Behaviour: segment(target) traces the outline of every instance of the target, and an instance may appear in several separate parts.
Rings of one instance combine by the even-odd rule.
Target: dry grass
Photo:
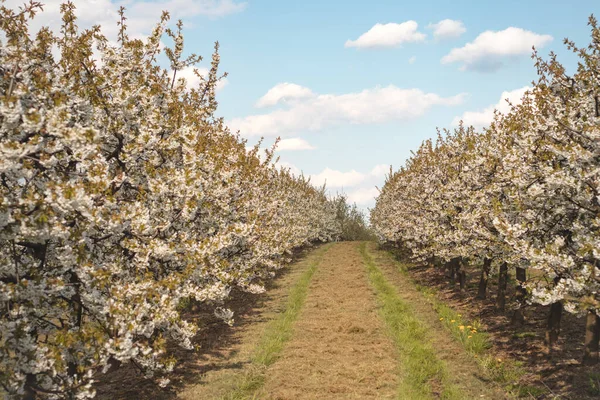
[[[392,341],[386,333],[386,328],[378,313],[377,300],[368,282],[356,241],[335,244],[325,256],[322,265],[314,275],[303,310],[294,328],[294,335],[283,351],[278,361],[269,368],[264,388],[257,394],[257,398],[282,399],[395,399],[398,380],[397,353]]]
[[[472,398],[502,399],[509,396],[495,384],[491,378],[482,374],[477,361],[465,350],[486,349],[489,345],[487,336],[481,332],[476,322],[464,320],[460,314],[438,303],[441,314],[434,308],[427,294],[418,291],[416,286],[398,263],[387,252],[377,250],[375,244],[368,243],[366,250],[389,283],[393,285],[401,299],[411,309],[415,316],[421,323],[427,333],[426,337],[435,349],[436,356],[445,363],[448,372],[447,380],[459,390],[465,399]],[[466,348],[461,344],[467,344]],[[475,338],[474,342],[469,341]]]
[[[452,399],[465,399],[464,395],[450,381],[445,363],[438,358],[430,340],[427,327],[414,313],[410,305],[401,299],[396,288],[388,282],[367,251],[366,243],[362,243],[361,252],[371,283],[376,290],[378,299],[381,305],[381,314],[399,351],[402,374],[399,389],[399,397],[409,399],[431,399],[435,398]]]
[[[260,339],[251,357],[251,366],[237,381],[234,388],[223,397],[228,400],[254,398],[256,393],[264,384],[268,367],[277,360],[284,347],[291,337],[293,332],[293,325],[298,317],[306,299],[309,284],[322,259],[320,256],[309,267],[291,289],[284,311],[268,324],[261,334]],[[331,246],[327,245],[323,251],[327,250]]]

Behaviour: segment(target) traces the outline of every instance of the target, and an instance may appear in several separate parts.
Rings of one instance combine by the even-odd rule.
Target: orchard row
[[[507,272],[514,270],[518,281],[517,296],[519,305],[534,303],[550,306],[547,331],[547,343],[551,349],[558,338],[562,310],[587,317],[587,325],[584,362],[598,363],[598,342],[600,338],[600,30],[593,16],[589,21],[592,40],[588,47],[580,48],[566,39],[564,44],[580,58],[576,73],[570,77],[553,53],[546,61],[533,52],[539,78],[518,105],[511,105],[511,111],[505,114],[496,113],[490,126],[480,131],[462,125],[453,131],[438,132],[437,141],[426,140],[399,171],[390,173],[371,213],[371,222],[381,240],[406,250],[414,260],[449,268],[451,275],[459,279],[464,290],[465,267],[469,264],[482,270],[478,297],[485,297],[489,272],[499,273],[498,307],[504,309]],[[522,310],[516,309],[514,319],[522,319]]]
[[[176,361],[165,351],[168,342],[191,349],[197,326],[182,318],[180,307],[191,300],[212,306],[216,315],[231,324],[233,313],[222,305],[233,287],[256,294],[264,291],[263,283],[281,267],[295,248],[338,238],[341,224],[335,219],[341,205],[325,197],[324,188],[316,189],[308,181],[275,166],[272,150],[260,158],[258,146],[249,152],[238,135],[230,132],[215,115],[219,57],[216,46],[208,76],[197,75],[201,84],[190,90],[176,72],[201,61],[196,55],[183,58],[184,44],[180,23],[175,30],[167,29],[168,13],[145,40],[129,39],[122,10],[117,43],[110,42],[97,27],[83,31],[77,29],[73,3],[62,5],[63,25],[58,35],[45,28],[35,35],[27,33],[30,20],[40,7],[34,3],[17,12],[0,6],[0,102],[0,358],[0,386],[13,398],[93,398],[96,375],[130,362],[165,386]],[[174,46],[163,49],[162,41],[169,36]],[[163,69],[158,64],[168,62],[171,68]]]

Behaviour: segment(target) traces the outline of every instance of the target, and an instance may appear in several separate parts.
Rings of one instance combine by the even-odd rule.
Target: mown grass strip
[[[256,393],[263,385],[265,381],[267,368],[275,362],[283,349],[292,336],[294,323],[298,317],[306,299],[310,282],[324,255],[332,244],[328,244],[317,250],[318,254],[308,268],[300,277],[290,291],[284,311],[280,314],[266,326],[256,347],[251,357],[251,365],[241,378],[237,381],[233,390],[223,397],[223,399],[231,400],[256,398]]]
[[[367,250],[367,243],[363,242],[360,249],[370,282],[375,289],[381,307],[380,311],[397,348],[399,353],[401,375],[398,398],[403,399],[431,399],[435,398],[452,399],[464,399],[457,388],[450,382],[444,362],[438,359],[427,335],[427,328],[414,314],[410,308],[400,297],[395,287],[387,281],[381,271],[374,262]]]
[[[435,290],[418,284],[412,280],[408,273],[408,267],[396,259],[393,254],[386,251],[385,254],[396,267],[399,273],[408,279],[423,296],[437,314],[444,328],[450,332],[451,336],[463,346],[467,353],[475,359],[481,370],[488,378],[501,385],[509,392],[518,397],[535,397],[547,393],[546,389],[535,386],[521,385],[517,383],[525,373],[521,362],[507,359],[502,359],[493,354],[491,340],[488,334],[482,330],[481,322],[477,319],[466,319],[463,315],[440,300]]]

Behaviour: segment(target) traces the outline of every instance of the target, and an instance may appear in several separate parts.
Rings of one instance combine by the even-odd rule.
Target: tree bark
[[[466,289],[466,284],[467,276],[465,268],[466,264],[466,260],[462,258],[461,258],[457,260],[458,273],[459,283],[459,287],[460,293],[464,293]]]
[[[24,387],[23,400],[35,400],[36,398],[36,393],[34,389],[33,388],[34,385],[36,380],[34,375],[32,374],[27,374],[26,377]]]
[[[552,353],[558,339],[560,331],[561,318],[562,316],[563,306],[562,302],[556,302],[551,305],[548,319],[547,323],[546,334],[546,342],[548,350],[548,353]]]
[[[487,287],[489,276],[490,269],[492,260],[488,258],[484,259],[479,283],[477,299],[485,299],[487,296]]]
[[[506,292],[508,273],[508,266],[506,262],[503,262],[499,268],[498,285],[498,289],[496,301],[496,307],[501,311],[505,311],[506,301]]]
[[[525,317],[523,312],[523,308],[525,304],[525,299],[527,295],[527,292],[523,285],[526,281],[526,269],[517,266],[516,271],[516,277],[518,284],[516,290],[517,309],[515,309],[512,319],[512,324],[520,326],[525,324]]]
[[[449,269],[450,277],[450,283],[452,287],[454,287],[456,283],[457,274],[456,261],[458,259],[454,258],[449,261],[447,265]]]
[[[599,362],[600,330],[600,318],[594,311],[590,310],[587,315],[586,324],[586,330],[583,363],[585,365],[594,365]]]

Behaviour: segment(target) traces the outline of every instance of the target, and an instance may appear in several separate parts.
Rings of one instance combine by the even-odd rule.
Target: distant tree
[[[337,195],[331,200],[335,207],[336,213],[336,220],[339,224],[340,234],[340,240],[346,241],[369,240],[373,240],[375,237],[367,223],[365,214],[357,207],[356,203],[350,204],[346,194],[342,193]]]

